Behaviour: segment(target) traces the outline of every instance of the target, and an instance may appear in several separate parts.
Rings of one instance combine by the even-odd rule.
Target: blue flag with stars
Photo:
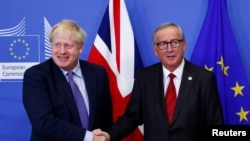
[[[0,36],[0,62],[39,62],[39,37],[37,36]]]
[[[226,124],[234,125],[238,125],[249,124],[250,98],[250,92],[249,85],[240,54],[238,50],[236,42],[230,22],[227,11],[227,7],[226,0],[209,0],[208,9],[197,41],[191,57],[190,61],[203,67],[215,73],[216,74],[218,86]]]

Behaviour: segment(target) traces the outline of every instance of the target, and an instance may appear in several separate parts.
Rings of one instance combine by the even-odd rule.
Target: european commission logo
[[[25,19],[23,19],[18,25],[12,28],[8,29],[0,29],[0,77],[1,81],[15,81],[22,80],[23,78],[24,71],[28,68],[40,62],[39,58],[39,36],[37,35],[24,35],[25,31]]]

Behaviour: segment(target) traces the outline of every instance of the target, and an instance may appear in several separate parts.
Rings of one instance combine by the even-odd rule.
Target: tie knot
[[[172,79],[176,76],[172,73],[170,73],[169,76],[170,79]]]
[[[70,71],[67,73],[67,74],[69,78],[73,78],[73,76],[74,72]]]

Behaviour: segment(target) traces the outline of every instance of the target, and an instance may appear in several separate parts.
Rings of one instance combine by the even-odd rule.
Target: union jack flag
[[[118,117],[122,115],[124,112],[130,96],[132,90],[134,79],[134,74],[136,70],[143,67],[139,53],[137,52],[137,48],[132,28],[124,0],[110,0],[104,15],[92,48],[89,55],[88,61],[104,66],[107,70],[110,82],[110,86],[113,104],[114,120],[116,121]],[[140,125],[131,135],[124,139],[124,141],[143,141],[143,131]]]

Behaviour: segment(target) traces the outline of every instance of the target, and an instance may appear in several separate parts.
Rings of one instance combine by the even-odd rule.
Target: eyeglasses
[[[158,46],[156,47],[158,47],[163,50],[166,49],[167,49],[168,45],[169,44],[170,44],[172,48],[176,48],[180,46],[180,43],[184,40],[182,39],[174,39],[168,42],[169,41],[162,41],[154,44]]]

